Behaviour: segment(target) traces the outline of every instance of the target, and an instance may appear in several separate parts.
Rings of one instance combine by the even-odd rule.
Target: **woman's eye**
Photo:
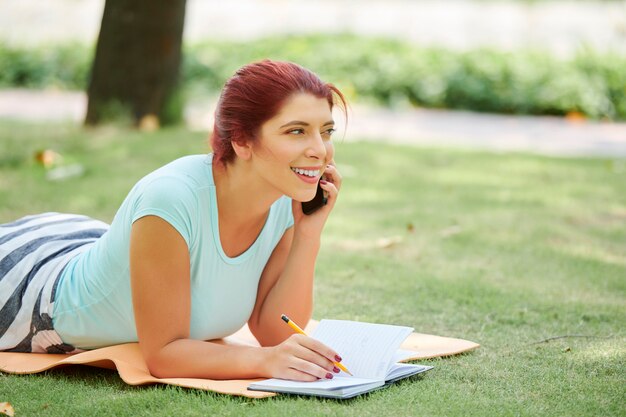
[[[336,130],[337,129],[331,128],[322,133],[328,135],[329,135],[329,136],[333,134]]]
[[[304,134],[304,129],[294,129],[287,132],[290,134],[294,134],[299,135]]]

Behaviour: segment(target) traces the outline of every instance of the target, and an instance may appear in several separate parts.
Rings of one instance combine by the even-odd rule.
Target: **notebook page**
[[[336,377],[330,380],[326,379],[322,379],[310,382],[306,382],[276,379],[272,378],[251,384],[251,386],[255,386],[258,388],[275,388],[313,390],[325,389],[329,390],[349,387],[367,384],[372,384],[373,380],[346,376],[348,377]]]
[[[415,356],[418,352],[410,350],[400,349],[398,349],[392,360],[393,363],[400,362],[407,359]]]
[[[432,366],[419,365],[415,364],[394,364],[391,368],[387,376],[387,380],[393,380],[401,377],[415,374],[423,372],[433,368]]]
[[[321,320],[319,324],[311,336],[337,351],[343,358],[342,364],[347,367],[355,377],[371,379],[384,380],[390,366],[394,363],[393,359],[400,345],[414,329],[408,327],[337,320]]]

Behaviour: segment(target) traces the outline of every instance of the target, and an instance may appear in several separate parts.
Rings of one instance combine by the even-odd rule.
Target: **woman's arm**
[[[284,340],[294,332],[280,320],[281,314],[286,314],[295,322],[305,326],[311,318],[313,302],[313,285],[316,260],[320,246],[321,232],[328,217],[335,204],[341,184],[341,177],[334,165],[329,165],[323,176],[328,180],[321,184],[327,195],[327,204],[311,215],[303,215],[300,202],[293,201],[294,227],[288,229],[274,251],[263,272],[259,285],[255,307],[248,323],[251,331],[263,346],[273,346]]]
[[[293,334],[293,330],[281,320],[281,314],[286,314],[295,322],[304,326],[311,320],[313,301],[314,266],[319,249],[319,239],[304,239],[298,236],[294,237],[294,227],[287,230],[272,254],[264,270],[259,284],[255,306],[248,324],[251,331],[262,346],[273,346],[279,344]]]
[[[277,377],[300,380],[312,380],[325,377],[333,368],[332,361],[336,353],[315,340],[299,335],[290,338],[279,346],[269,348],[229,346],[189,339],[191,310],[189,253],[185,240],[168,222],[156,216],[146,216],[136,221],[132,226],[130,248],[130,269],[133,306],[140,348],[151,373],[158,377],[190,377],[220,379],[263,377]]]

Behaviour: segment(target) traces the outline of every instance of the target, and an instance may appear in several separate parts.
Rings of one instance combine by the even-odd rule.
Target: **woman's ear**
[[[251,151],[251,147],[249,142],[244,140],[233,140],[231,143],[234,150],[237,156],[243,160],[250,160],[252,152]]]

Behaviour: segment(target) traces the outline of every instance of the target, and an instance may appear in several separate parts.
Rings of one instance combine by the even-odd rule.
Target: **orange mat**
[[[0,371],[8,373],[21,374],[27,374],[36,373],[57,367],[72,365],[86,365],[117,370],[122,380],[131,385],[139,385],[160,383],[207,390],[225,394],[238,395],[254,398],[270,397],[277,394],[255,391],[248,391],[247,386],[254,380],[250,379],[242,380],[219,380],[188,378],[156,378],[150,374],[144,361],[137,343],[128,343],[87,351],[72,355],[0,352]],[[414,360],[454,355],[478,348],[480,345],[466,340],[416,333],[412,333],[401,346],[402,349],[415,351],[415,355],[405,360]],[[246,325],[236,333],[220,341],[220,343],[259,346]],[[307,327],[306,331],[312,331],[318,323],[312,320]]]

